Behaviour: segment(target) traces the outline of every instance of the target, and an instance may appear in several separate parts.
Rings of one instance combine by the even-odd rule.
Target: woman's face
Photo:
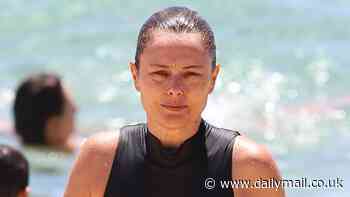
[[[64,141],[68,140],[68,139],[74,131],[75,127],[75,119],[76,107],[71,95],[66,89],[64,92],[65,101],[64,104],[64,109],[63,113],[60,118],[60,136],[63,142]]]
[[[131,64],[131,68],[135,84],[136,89],[140,92],[142,103],[147,115],[147,121],[154,121],[168,128],[177,128],[182,126],[191,121],[198,121],[206,105],[208,94],[213,90],[216,78],[219,71],[219,65],[213,69],[211,65],[212,58],[204,44],[200,33],[175,33],[158,31],[154,31],[151,36],[151,40],[147,43],[145,48],[140,56],[140,63],[138,71],[135,65]]]
[[[46,132],[46,136],[49,143],[49,144],[54,145],[59,145],[57,146],[65,145],[74,131],[75,127],[75,119],[76,107],[69,92],[65,89],[63,90],[64,98],[63,110],[62,114],[49,118],[48,123],[46,123],[50,126],[48,126]]]

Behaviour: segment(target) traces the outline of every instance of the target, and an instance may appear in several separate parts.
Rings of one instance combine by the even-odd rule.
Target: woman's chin
[[[182,128],[189,124],[189,119],[185,116],[178,116],[171,115],[167,116],[163,116],[161,122],[162,120],[162,125],[163,125],[170,129]]]

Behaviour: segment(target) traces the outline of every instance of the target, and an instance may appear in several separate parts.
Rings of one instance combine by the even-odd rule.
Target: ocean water
[[[195,9],[211,24],[216,36],[217,48],[217,58],[222,67],[215,91],[209,98],[208,104],[203,116],[210,122],[218,126],[239,130],[259,143],[267,146],[272,153],[284,178],[297,180],[306,177],[310,179],[344,179],[343,188],[286,188],[287,196],[295,196],[346,197],[350,195],[349,187],[350,173],[348,169],[350,162],[350,114],[350,55],[350,2],[346,0],[335,0],[331,1],[317,0],[304,1],[300,0],[234,1],[153,1],[145,3],[140,1],[90,0],[61,1],[47,0],[2,0],[0,4],[0,122],[10,123],[12,119],[11,109],[15,89],[20,80],[29,74],[41,71],[59,72],[79,107],[78,120],[78,132],[84,137],[100,130],[111,130],[132,122],[144,121],[145,117],[138,95],[133,87],[128,69],[128,62],[133,60],[138,30],[147,17],[156,10],[173,5],[185,5]],[[34,197],[44,196],[51,197],[62,196],[68,173],[74,159],[74,155],[64,155],[46,150],[29,150],[25,150],[32,163],[31,187]],[[14,137],[6,134],[0,134],[0,142],[19,146]]]

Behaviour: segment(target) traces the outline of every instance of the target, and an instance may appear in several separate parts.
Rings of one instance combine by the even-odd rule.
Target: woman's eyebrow
[[[163,68],[169,68],[175,66],[179,66],[181,65],[174,64],[170,65],[158,64],[150,64],[151,66]],[[187,66],[182,66],[183,69],[187,69],[198,68],[203,68],[203,65],[185,65]]]
[[[156,67],[165,68],[169,68],[170,66],[169,65],[155,64],[150,64],[151,66]]]
[[[187,65],[189,66],[185,66],[184,69],[198,68],[202,68],[205,66],[201,65]]]

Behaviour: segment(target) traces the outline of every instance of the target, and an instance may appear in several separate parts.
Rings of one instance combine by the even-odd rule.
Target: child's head
[[[29,170],[29,166],[28,162],[22,154],[18,151],[8,146],[4,145],[0,145],[0,197],[24,197],[28,196],[28,190]]]

